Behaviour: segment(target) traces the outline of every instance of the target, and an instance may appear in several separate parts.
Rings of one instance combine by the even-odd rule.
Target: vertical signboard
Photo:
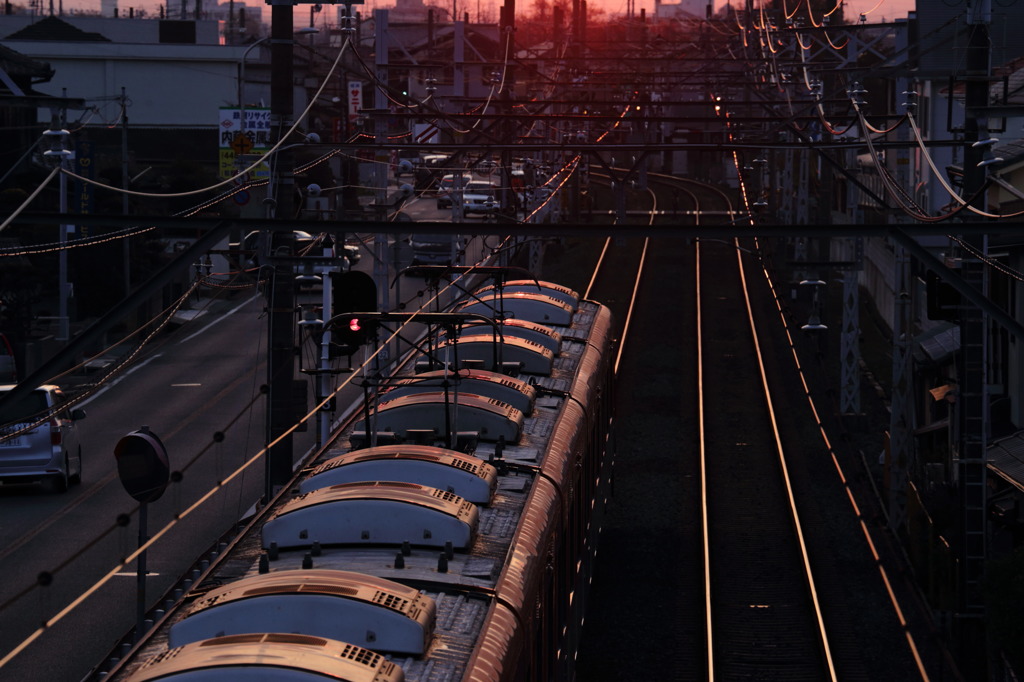
[[[221,178],[229,178],[243,168],[235,160],[240,156],[260,156],[271,147],[270,108],[247,108],[243,110],[236,108],[219,108],[220,123],[219,128],[219,173]],[[259,164],[250,174],[250,178],[269,178],[269,168],[264,164]]]
[[[75,179],[73,186],[73,191],[70,195],[69,207],[72,213],[90,214],[94,212],[94,186],[90,183]],[[93,142],[89,140],[77,140],[74,157],[74,171],[77,175],[91,180],[95,179],[95,172]],[[87,229],[82,232],[87,235]]]
[[[362,81],[351,80],[348,84],[348,112],[349,128],[354,131],[357,126],[357,121],[363,108]]]

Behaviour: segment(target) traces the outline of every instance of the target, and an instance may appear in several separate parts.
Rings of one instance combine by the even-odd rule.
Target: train
[[[477,290],[446,311],[453,323],[431,328],[392,376],[374,378],[357,416],[299,471],[289,486],[245,524],[245,530],[200,571],[188,589],[164,601],[145,633],[95,670],[90,679],[110,681],[319,680],[512,682],[573,679],[604,506],[610,493],[615,329],[609,308],[556,283],[533,279],[498,280]]]

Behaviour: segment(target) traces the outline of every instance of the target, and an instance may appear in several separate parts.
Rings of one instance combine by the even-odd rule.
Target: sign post
[[[128,494],[140,503],[139,516],[138,543],[141,548],[148,540],[148,503],[158,500],[166,489],[169,478],[169,461],[164,446],[158,437],[145,425],[139,430],[128,434],[120,439],[114,450],[120,479]],[[134,641],[139,641],[143,633],[146,598],[146,550],[139,553],[137,565],[137,622]]]

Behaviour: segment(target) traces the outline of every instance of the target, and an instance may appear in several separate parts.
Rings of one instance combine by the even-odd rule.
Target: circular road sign
[[[144,427],[122,437],[116,445],[114,451],[117,462],[119,476],[124,487],[128,494],[141,503],[154,502],[162,496],[168,484],[170,469],[166,451],[160,439]]]

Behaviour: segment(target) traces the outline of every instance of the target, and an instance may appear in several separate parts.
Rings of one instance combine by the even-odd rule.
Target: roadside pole
[[[268,316],[267,439],[274,444],[267,453],[266,466],[265,500],[269,501],[277,490],[291,478],[293,462],[292,437],[283,435],[294,422],[292,404],[294,377],[295,292],[292,265],[287,258],[275,264],[271,253],[272,275],[269,295]],[[293,124],[293,4],[272,4],[271,47],[271,128],[275,142],[281,142]],[[277,220],[290,221],[294,212],[294,168],[293,155],[286,143],[274,156],[271,172],[275,192],[267,197],[268,206]],[[294,234],[289,230],[284,230],[273,243],[279,245],[286,256],[290,256],[294,248]]]

